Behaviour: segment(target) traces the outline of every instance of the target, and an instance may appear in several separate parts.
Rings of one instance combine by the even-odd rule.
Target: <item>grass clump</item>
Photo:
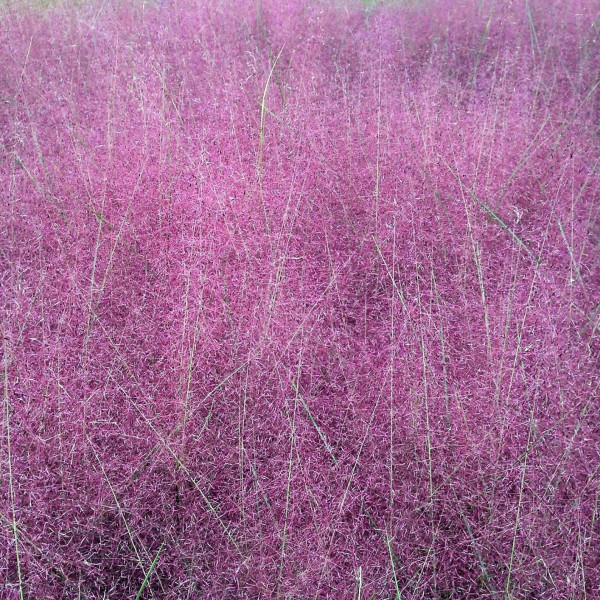
[[[0,22],[0,305],[3,341],[3,421],[0,437],[2,549],[0,571],[1,598],[593,598],[600,588],[598,529],[600,292],[598,8],[592,0],[511,3],[434,0],[419,3],[335,4],[300,0],[248,2],[59,2],[43,10],[25,4],[3,3]]]

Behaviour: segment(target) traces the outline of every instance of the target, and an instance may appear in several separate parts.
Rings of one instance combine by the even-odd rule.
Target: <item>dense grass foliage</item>
[[[284,0],[132,3],[56,4],[44,10],[6,2],[0,16],[0,300],[3,345],[0,447],[0,599],[460,598],[579,599],[600,597],[599,523],[600,389],[600,10],[595,0],[452,0],[372,5]]]

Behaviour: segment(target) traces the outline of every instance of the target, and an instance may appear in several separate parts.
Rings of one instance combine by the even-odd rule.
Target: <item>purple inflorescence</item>
[[[4,4],[0,11],[0,308],[2,331],[2,408],[0,422],[0,599],[567,599],[600,598],[599,506],[600,490],[600,13],[595,0],[430,0],[379,4],[296,0],[111,1]]]

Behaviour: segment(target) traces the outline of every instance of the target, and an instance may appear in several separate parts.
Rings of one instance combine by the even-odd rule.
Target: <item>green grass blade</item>
[[[163,541],[158,551],[153,560],[147,573],[137,594],[134,600],[140,600],[142,594],[148,583],[150,578],[156,567],[158,560],[163,549],[167,541]]]

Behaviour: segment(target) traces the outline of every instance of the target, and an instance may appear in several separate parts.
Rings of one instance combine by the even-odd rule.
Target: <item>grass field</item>
[[[0,305],[2,333],[2,405],[0,428],[0,599],[414,599],[593,600],[600,597],[600,356],[600,8],[595,0],[431,0],[383,3],[276,0],[5,2],[0,9]]]

